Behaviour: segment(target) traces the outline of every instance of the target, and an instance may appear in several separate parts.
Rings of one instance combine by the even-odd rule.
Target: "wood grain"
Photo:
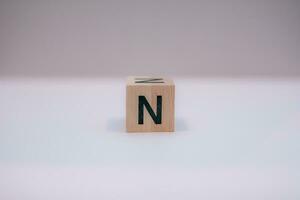
[[[174,132],[174,108],[175,90],[175,86],[173,80],[167,78],[155,77],[128,77],[127,81],[126,92],[126,128],[127,132]],[[150,105],[155,112],[157,108],[157,96],[162,96],[162,111],[161,124],[155,124],[148,111],[144,108],[144,124],[138,124],[138,96],[145,96]],[[144,82],[139,80],[145,80],[142,78],[153,78],[153,82]]]

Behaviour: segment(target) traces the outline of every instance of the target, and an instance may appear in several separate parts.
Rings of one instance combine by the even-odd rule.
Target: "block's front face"
[[[174,103],[175,87],[173,81],[168,79],[160,78],[138,77],[131,77],[127,79],[126,96],[126,128],[128,132],[170,132],[174,131]]]

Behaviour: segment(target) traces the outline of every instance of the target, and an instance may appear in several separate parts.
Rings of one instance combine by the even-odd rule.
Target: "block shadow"
[[[107,131],[112,132],[126,132],[125,122],[125,118],[112,118],[108,119],[106,127]],[[188,131],[188,127],[185,120],[182,118],[176,118],[175,121],[175,132],[181,132]]]

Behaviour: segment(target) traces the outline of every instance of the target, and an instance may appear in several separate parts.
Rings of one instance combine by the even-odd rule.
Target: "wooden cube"
[[[174,132],[174,108],[175,86],[173,81],[169,79],[165,78],[147,77],[128,77],[127,81],[126,92],[126,128],[127,132]]]

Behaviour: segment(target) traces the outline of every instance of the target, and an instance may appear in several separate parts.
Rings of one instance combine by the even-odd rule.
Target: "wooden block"
[[[174,82],[170,79],[165,78],[147,77],[128,77],[127,81],[126,92],[126,128],[127,132],[174,132],[174,107],[175,87]]]

